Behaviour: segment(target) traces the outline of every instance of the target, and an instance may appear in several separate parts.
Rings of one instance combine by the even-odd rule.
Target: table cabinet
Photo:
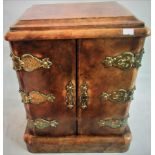
[[[11,57],[13,61],[13,67],[17,74],[19,82],[19,92],[21,95],[21,99],[25,107],[27,120],[27,127],[24,135],[24,139],[27,145],[29,151],[34,152],[122,152],[127,151],[131,140],[131,133],[127,122],[129,115],[129,108],[135,89],[135,82],[138,69],[141,65],[141,62],[144,51],[143,49],[145,38],[150,32],[148,28],[130,12],[116,2],[107,2],[103,3],[54,4],[44,5],[35,5],[28,9],[15,25],[11,26],[10,30],[5,37],[10,43],[11,49]]]

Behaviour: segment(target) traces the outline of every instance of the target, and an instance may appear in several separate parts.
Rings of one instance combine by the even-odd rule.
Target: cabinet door
[[[104,39],[85,39],[79,40],[78,63],[78,113],[78,133],[81,134],[101,135],[110,134],[122,134],[127,126],[128,109],[131,102],[135,84],[135,80],[137,73],[137,69],[140,65],[141,56],[143,51],[142,49],[144,40],[144,38],[106,38]]]
[[[17,71],[17,75],[19,80],[20,90],[21,96],[24,103],[27,115],[29,132],[32,134],[53,136],[57,136],[72,135],[76,133],[76,94],[75,92],[76,88],[75,84],[76,70],[76,61],[75,40],[41,40],[39,41],[22,41],[12,42],[11,44],[13,55],[12,53],[12,58],[14,61],[14,67]]]

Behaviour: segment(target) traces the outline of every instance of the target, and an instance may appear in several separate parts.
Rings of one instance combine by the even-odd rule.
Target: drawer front
[[[14,68],[17,72],[17,74],[19,81],[21,98],[27,112],[28,124],[29,129],[32,134],[53,136],[57,136],[72,135],[76,134],[76,87],[75,83],[76,73],[76,61],[75,40],[48,40],[46,41],[43,40],[39,41],[20,41],[11,43],[12,51],[11,56],[13,60]]]
[[[78,65],[78,75],[79,79],[78,84],[78,118],[79,122],[78,129],[79,134],[89,134],[99,135],[110,134],[122,134],[124,131],[127,125],[128,112],[130,103],[133,97],[135,86],[135,80],[137,75],[137,71],[140,66],[140,62],[142,57],[143,51],[144,38],[107,38],[105,39],[85,39],[79,40]]]

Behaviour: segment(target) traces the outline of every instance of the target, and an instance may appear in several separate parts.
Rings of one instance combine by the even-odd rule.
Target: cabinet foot
[[[94,152],[126,152],[128,149],[130,145],[131,139],[131,133],[129,129],[128,127],[126,131],[123,135],[117,135],[97,136],[91,136],[79,135],[75,136],[55,137],[44,137],[31,135],[27,130],[24,135],[24,139],[27,145],[27,147],[30,152],[37,153],[60,153],[62,152],[69,153],[73,152],[71,153],[77,152],[75,153]]]

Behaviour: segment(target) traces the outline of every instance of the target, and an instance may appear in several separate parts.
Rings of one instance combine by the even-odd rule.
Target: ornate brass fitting
[[[51,68],[49,67],[53,64],[52,63],[49,59],[50,58],[38,59],[38,58],[33,56],[30,54],[25,54],[20,57],[16,56],[12,53],[11,53],[10,57],[11,55],[13,62],[13,68],[17,71],[23,70],[29,72],[30,72],[42,67],[43,68],[47,68],[45,69]]]
[[[50,103],[54,102],[55,96],[52,94],[44,94],[37,91],[32,91],[28,93],[23,92],[25,91],[19,90],[20,93],[22,98],[22,102],[26,104],[32,103],[33,104],[39,104],[44,102],[47,101],[52,102]]]
[[[141,66],[141,62],[144,51],[144,49],[143,49],[139,52],[141,53],[137,53],[135,54],[131,52],[125,52],[120,55],[119,55],[112,57],[109,56],[105,57],[105,58],[102,62],[102,64],[106,67],[114,67],[124,70],[128,70],[132,68],[139,68]]]
[[[101,127],[107,127],[114,128],[114,129],[123,127],[127,125],[127,122],[128,118],[125,118],[121,119],[109,119],[99,120],[99,122],[97,122],[100,128]]]
[[[88,105],[88,98],[89,100],[88,93],[88,86],[86,82],[84,82],[80,87],[81,90],[80,103],[82,109],[86,109]]]
[[[103,99],[104,101],[108,101],[106,100],[113,102],[119,103],[123,103],[129,101],[131,101],[133,99],[133,95],[135,88],[134,86],[134,88],[130,90],[120,89],[116,91],[110,93],[104,92],[102,92],[101,96],[100,94],[101,99]]]
[[[40,119],[32,120],[28,120],[28,127],[31,128],[44,129],[45,128],[52,127],[56,128],[59,123],[55,120],[52,120],[50,121],[39,118]]]
[[[75,103],[74,96],[74,89],[75,89],[73,84],[70,80],[66,86],[66,94],[67,92],[66,97],[66,103],[68,108],[71,109],[73,108]]]

